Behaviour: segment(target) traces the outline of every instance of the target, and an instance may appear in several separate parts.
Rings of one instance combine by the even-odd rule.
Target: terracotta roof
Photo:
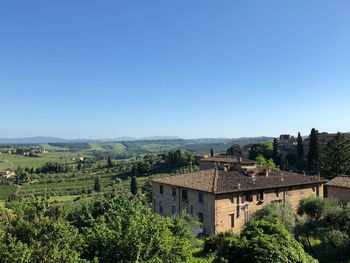
[[[317,183],[324,183],[328,181],[317,177],[309,176],[301,174],[277,171],[277,170],[270,171],[268,176],[266,177],[261,168],[253,178],[251,175],[246,175],[244,171],[226,171],[211,169],[213,170],[207,170],[191,173],[174,176],[160,178],[151,180],[154,182],[176,186],[205,192],[209,192],[218,194],[222,193],[239,192],[260,189],[264,189],[302,185]]]
[[[212,157],[207,157],[200,160],[201,161],[208,162],[212,162],[229,163],[240,163],[240,157],[235,156],[210,156]],[[241,157],[242,159],[242,163],[245,164],[254,164],[257,162],[244,157]]]
[[[326,185],[331,186],[345,188],[350,188],[350,176],[344,175],[340,175],[336,177],[328,182]]]

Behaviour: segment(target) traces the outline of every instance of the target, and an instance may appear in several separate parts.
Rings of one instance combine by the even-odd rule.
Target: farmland
[[[180,149],[200,153],[208,153],[212,147],[215,152],[225,152],[228,147],[233,143],[239,143],[243,144],[258,140],[265,140],[268,138],[242,139],[234,141],[227,139],[209,139],[187,140],[178,139],[172,140],[151,140],[135,141],[113,142],[88,142],[66,143],[50,143],[35,145],[32,147],[42,147],[46,151],[34,157],[16,154],[16,149],[23,147],[31,147],[31,145],[2,145],[0,156],[0,171],[15,171],[19,169],[27,171],[22,176],[20,183],[16,182],[15,176],[5,180],[0,185],[0,199],[17,198],[28,198],[32,196],[49,195],[51,201],[61,202],[75,199],[82,195],[91,195],[96,194],[93,190],[96,178],[99,177],[102,193],[120,192],[129,191],[130,184],[131,168],[134,162],[138,160],[142,160],[144,156],[157,156],[157,154]],[[42,173],[39,169],[48,163],[58,164],[65,168],[65,172],[58,172]],[[137,178],[139,186],[144,185],[151,176],[145,177],[140,176]],[[112,157],[114,163],[113,167],[107,167],[107,160],[108,155]]]

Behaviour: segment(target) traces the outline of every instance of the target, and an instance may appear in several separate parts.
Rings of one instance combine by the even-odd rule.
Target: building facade
[[[168,177],[152,180],[153,206],[153,211],[164,216],[170,216],[175,215],[183,210],[195,217],[202,223],[205,233],[209,234],[230,231],[237,233],[243,228],[245,224],[254,213],[269,203],[276,202],[286,202],[290,203],[293,209],[297,209],[299,202],[302,198],[313,196],[323,197],[323,185],[326,181],[319,178],[300,174],[282,172],[278,171],[268,171],[258,168],[253,172],[245,169],[229,171],[214,169]]]
[[[327,183],[326,184],[327,197],[337,199],[343,202],[350,202],[350,176],[343,175],[339,175]]]

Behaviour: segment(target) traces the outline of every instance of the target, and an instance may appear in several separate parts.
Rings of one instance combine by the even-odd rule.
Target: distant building
[[[210,169],[217,168],[221,170],[227,170],[227,171],[235,169],[235,167],[239,166],[240,167],[249,169],[253,169],[257,167],[257,162],[246,158],[247,157],[243,157],[229,156],[220,155],[218,156],[206,157],[199,160],[199,165],[201,170],[206,170]]]
[[[281,159],[284,161],[289,154],[296,156],[297,154],[297,140],[295,137],[288,134],[281,134],[277,140],[279,150],[281,154]],[[330,140],[331,141],[336,135],[336,133],[331,133],[323,132],[318,134],[319,145],[320,149],[324,148]],[[304,155],[306,159],[309,151],[309,137],[308,137],[303,140],[304,154]],[[350,139],[350,135],[349,133],[345,133],[343,134],[346,138]]]
[[[277,140],[279,150],[281,154],[281,158],[283,161],[286,160],[287,156],[290,155],[295,155],[296,157],[297,151],[297,141],[295,137],[288,134],[281,134]]]
[[[331,198],[335,198],[341,201],[346,202],[350,202],[350,176],[344,175],[339,175],[325,184],[326,187],[327,197]]]
[[[7,170],[3,172],[1,172],[2,177],[4,178],[8,178],[14,175],[15,175],[15,173],[11,171]]]
[[[318,196],[323,197],[323,184],[328,181],[317,177],[308,176],[301,174],[287,172],[283,172],[276,170],[266,170],[259,166],[251,170],[236,166],[236,170],[224,171],[226,170],[213,169],[180,175],[161,178],[152,180],[152,193],[153,211],[164,216],[172,216],[184,210],[202,222],[204,233],[209,234],[223,232],[227,231],[238,232],[242,229],[253,213],[260,209],[269,203],[276,202],[289,202],[295,210],[298,206],[300,201],[303,197]]]

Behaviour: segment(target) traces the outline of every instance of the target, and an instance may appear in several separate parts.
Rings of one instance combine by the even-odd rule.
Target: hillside
[[[42,146],[47,147],[49,150],[58,151],[84,152],[86,154],[91,154],[97,156],[112,155],[121,158],[125,157],[126,158],[134,155],[155,153],[159,153],[178,149],[191,151],[197,153],[209,153],[211,148],[218,153],[224,152],[233,144],[238,144],[243,145],[268,141],[273,139],[270,137],[258,137],[254,138],[223,139],[198,139],[186,140],[182,139],[160,140],[119,141],[109,142],[90,142],[68,143],[54,143],[42,144]]]

